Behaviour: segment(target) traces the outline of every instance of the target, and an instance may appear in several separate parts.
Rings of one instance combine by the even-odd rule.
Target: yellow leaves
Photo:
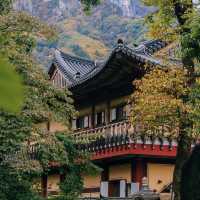
[[[168,131],[167,132],[172,134],[177,133],[177,128],[180,122],[181,113],[191,111],[191,107],[183,102],[181,98],[184,95],[188,94],[189,90],[186,86],[187,79],[183,70],[175,67],[169,67],[164,69],[156,68],[149,73],[144,76],[141,80],[134,81],[134,83],[136,90],[132,96],[132,100],[133,104],[131,119],[134,124],[142,124],[144,128],[144,131],[148,131],[148,134],[158,130],[161,126],[168,127]]]
[[[177,29],[173,27],[165,26],[161,21],[160,23],[157,19],[156,21],[158,22],[153,23],[150,25],[149,26],[149,30],[147,34],[147,37],[152,38],[157,38],[161,39],[165,41],[173,41],[177,40],[177,34],[176,36]]]
[[[10,14],[0,16],[0,28],[1,34],[5,32],[7,34],[15,36],[17,33],[21,35],[26,34],[24,35],[35,36],[43,36],[43,38],[52,39],[52,37],[55,37],[56,33],[55,29],[43,23],[36,18],[27,14],[23,12],[13,12],[15,11],[8,13]]]
[[[139,81],[135,81],[134,84],[138,90],[143,91],[143,93],[150,93],[154,94],[161,93],[166,93],[169,95],[174,95],[175,97],[179,97],[179,96],[184,94],[188,91],[187,90],[185,86],[186,79],[184,71],[181,69],[170,67],[168,68],[162,69],[156,68],[151,72],[149,74],[145,75],[143,79]]]
[[[178,39],[185,25],[188,24],[187,20],[191,18],[191,13],[192,13],[194,9],[190,9],[192,8],[192,1],[190,0],[175,1],[173,0],[143,0],[146,5],[149,5],[154,6],[157,8],[157,12],[155,12],[150,16],[148,16],[146,21],[149,29],[148,35],[152,38],[156,38],[162,39],[166,41],[174,41]],[[178,3],[181,8],[182,9],[177,10],[177,5]]]

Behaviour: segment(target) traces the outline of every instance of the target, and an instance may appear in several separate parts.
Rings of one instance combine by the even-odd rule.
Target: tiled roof
[[[137,47],[135,48],[131,48],[123,44],[118,44],[118,46],[114,49],[109,57],[106,61],[102,62],[95,62],[93,61],[80,58],[69,55],[58,50],[55,50],[55,55],[53,63],[57,66],[60,71],[64,74],[68,82],[69,89],[70,88],[71,88],[82,83],[98,74],[101,70],[107,66],[107,64],[114,54],[121,52],[125,55],[129,56],[136,60],[140,62],[146,62],[154,64],[160,64],[160,61],[152,57],[153,53],[157,52],[158,51],[162,48],[166,46],[166,43],[159,40],[151,40],[153,41],[148,41],[143,43]]]

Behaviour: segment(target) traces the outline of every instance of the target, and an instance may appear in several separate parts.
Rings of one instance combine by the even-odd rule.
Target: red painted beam
[[[92,154],[91,160],[97,160],[115,157],[130,155],[140,155],[152,157],[162,157],[175,158],[176,156],[177,148],[178,147],[174,146],[170,149],[168,145],[162,145],[164,146],[157,145],[145,144],[147,145],[141,144],[132,144],[130,145],[123,145],[115,147],[108,148],[97,151],[96,152]]]

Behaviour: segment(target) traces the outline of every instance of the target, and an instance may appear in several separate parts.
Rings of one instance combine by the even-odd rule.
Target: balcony
[[[118,155],[127,154],[157,156],[163,156],[174,157],[176,153],[177,142],[176,139],[164,137],[142,137],[138,134],[141,130],[140,126],[134,127],[129,120],[125,120],[120,122],[110,124],[96,128],[86,129],[88,130],[82,130],[74,132],[72,136],[74,137],[77,148],[81,151],[91,152],[93,156],[92,160],[99,159],[106,157],[112,157],[115,153],[116,157]],[[28,153],[33,160],[37,158],[37,154],[38,144],[34,145],[30,145],[28,149]],[[164,129],[160,130],[163,131]]]
[[[81,150],[85,150],[90,152],[94,152],[103,151],[107,149],[112,149],[120,147],[123,148],[138,148],[139,146],[144,149],[147,147],[151,149],[153,149],[158,148],[162,150],[163,146],[164,147],[170,150],[171,149],[175,146],[177,146],[176,140],[172,138],[162,137],[163,138],[155,137],[142,137],[138,134],[136,134],[140,132],[141,128],[139,127],[134,127],[129,120],[125,120],[117,123],[114,123],[100,127],[87,130],[80,131],[73,134],[73,138],[74,137],[78,147]],[[159,131],[164,131],[164,129],[163,129]]]
[[[114,136],[124,136],[131,133],[134,133],[135,131],[134,127],[131,125],[130,121],[126,120],[124,121],[118,122],[95,128],[93,128],[85,130],[81,130],[73,133],[73,136],[78,143],[81,142],[85,141],[85,142],[94,140],[102,138],[110,138]]]

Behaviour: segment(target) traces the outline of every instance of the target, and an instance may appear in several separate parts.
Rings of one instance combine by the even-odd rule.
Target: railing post
[[[107,137],[108,138],[112,139],[109,141],[113,141],[113,138],[122,138],[128,137],[134,133],[135,131],[135,127],[132,126],[130,122],[131,121],[125,120],[127,121],[124,121],[107,125],[101,127],[93,128],[88,130],[80,131],[75,132],[73,135],[78,144],[80,142],[85,139],[87,144],[90,143],[91,139],[98,141],[100,138],[104,138],[105,141]],[[101,147],[99,146],[106,146],[101,144],[100,143],[97,145],[97,149]],[[93,151],[95,150],[89,149]],[[106,145],[110,146],[109,144]],[[85,147],[87,146],[86,144]]]

